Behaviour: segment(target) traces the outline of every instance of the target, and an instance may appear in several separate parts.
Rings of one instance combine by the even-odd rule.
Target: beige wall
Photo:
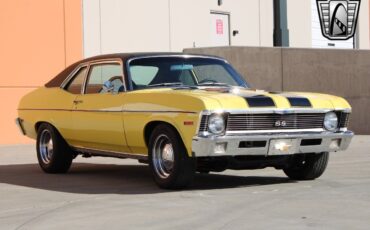
[[[361,1],[361,5],[360,9],[358,26],[359,34],[359,48],[362,49],[370,49],[370,16],[369,18],[370,12],[370,7],[369,0],[364,0],[366,1]]]
[[[185,1],[170,1],[171,11],[171,37],[172,47],[171,51],[180,51],[185,47],[191,47],[194,45],[197,47],[208,47],[212,45],[210,32],[211,24],[210,11],[216,11],[230,13],[230,31],[238,30],[239,34],[235,36],[231,36],[231,45],[237,46],[248,44],[252,46],[272,46],[273,17],[272,10],[272,1],[260,0],[251,0],[247,1],[243,0],[224,1],[223,5],[219,6],[215,0],[189,0]],[[179,15],[185,15],[180,18]]]
[[[268,48],[246,47],[229,47],[227,48],[188,49],[184,52],[217,55],[228,59],[233,65],[246,79],[253,87],[271,91],[302,91],[327,93],[344,97],[349,101],[353,108],[350,124],[350,128],[358,134],[370,134],[370,50],[338,50],[286,48]]]
[[[74,0],[39,0],[35,1],[27,0],[1,0],[0,5],[0,60],[1,66],[0,87],[1,108],[0,113],[0,144],[10,144],[29,143],[31,140],[22,136],[19,132],[14,122],[17,115],[17,110],[18,103],[21,97],[35,88],[42,85],[54,76],[67,65],[81,58],[82,54],[82,41],[81,2]]]
[[[104,53],[121,52],[181,51],[185,47],[207,47],[212,46],[211,37],[211,11],[230,13],[230,31],[239,30],[239,35],[231,37],[231,45],[269,46],[273,45],[273,6],[271,0],[224,0],[221,6],[217,6],[217,0],[159,0],[155,1],[149,0],[83,0],[84,28],[84,55],[87,57]]]
[[[312,39],[311,16],[311,0],[287,0],[287,9],[288,25],[290,40],[290,47],[294,47],[311,48],[312,46]]]
[[[230,31],[238,30],[239,34],[231,37],[231,46],[252,46],[273,47],[273,0],[224,0],[222,5],[218,7],[217,0],[121,0],[83,0],[84,32],[84,56],[87,57],[100,54],[116,52],[130,52],[179,51],[187,47],[213,47],[211,35],[211,11],[230,13]],[[290,47],[312,48],[313,44],[312,17],[312,4],[316,0],[287,0],[288,26],[290,34]],[[360,49],[368,49],[370,45],[369,32],[369,0],[362,1],[359,23]],[[338,41],[337,48],[341,46]]]

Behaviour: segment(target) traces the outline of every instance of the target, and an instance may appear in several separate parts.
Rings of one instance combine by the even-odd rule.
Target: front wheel
[[[37,155],[39,164],[43,171],[47,173],[64,173],[68,171],[71,165],[73,159],[73,155],[71,149],[59,133],[54,127],[50,125],[45,123],[40,126],[38,130],[37,141]]]
[[[179,189],[188,186],[193,180],[196,168],[195,162],[194,158],[188,156],[186,149],[179,135],[172,127],[163,124],[156,127],[152,133],[149,140],[149,164],[152,171],[155,182],[157,183],[159,187],[167,189]]]
[[[313,180],[321,176],[324,172],[327,166],[329,158],[329,153],[327,152],[323,152],[325,153],[315,154],[308,154],[303,157],[298,156],[297,158],[293,159],[293,162],[287,167],[283,169],[284,173],[291,179],[296,180]]]

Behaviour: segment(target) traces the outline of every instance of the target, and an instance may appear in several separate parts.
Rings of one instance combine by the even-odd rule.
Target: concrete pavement
[[[322,177],[314,181],[293,182],[287,179],[282,171],[271,169],[248,171],[228,171],[221,173],[206,175],[197,174],[195,184],[189,189],[182,191],[168,191],[159,189],[152,180],[148,167],[131,160],[103,158],[77,158],[68,174],[62,175],[46,175],[38,168],[34,145],[20,146],[0,146],[0,229],[139,229],[303,229],[369,229],[370,223],[370,136],[356,136],[348,152],[332,153],[327,170]]]

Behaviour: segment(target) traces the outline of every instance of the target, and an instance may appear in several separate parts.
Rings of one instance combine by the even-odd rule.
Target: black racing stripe
[[[275,107],[275,104],[272,98],[262,95],[258,95],[256,96],[248,97],[244,97],[246,100],[250,108],[251,107]]]
[[[299,97],[287,97],[287,98],[290,103],[292,107],[312,107],[312,105],[308,99],[307,98]]]

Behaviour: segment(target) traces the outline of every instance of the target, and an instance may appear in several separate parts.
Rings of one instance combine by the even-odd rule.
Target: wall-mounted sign
[[[216,34],[220,35],[224,34],[224,30],[223,32],[224,28],[223,27],[224,23],[222,19],[216,19]]]
[[[230,44],[230,27],[229,25],[230,15],[226,13],[211,12],[211,25],[210,29],[211,35],[211,44],[208,45],[210,46],[229,46]]]
[[[317,6],[320,19],[321,27],[323,36],[331,40],[347,40],[352,37],[353,37],[356,31],[357,20],[360,6],[360,0],[317,0]]]

